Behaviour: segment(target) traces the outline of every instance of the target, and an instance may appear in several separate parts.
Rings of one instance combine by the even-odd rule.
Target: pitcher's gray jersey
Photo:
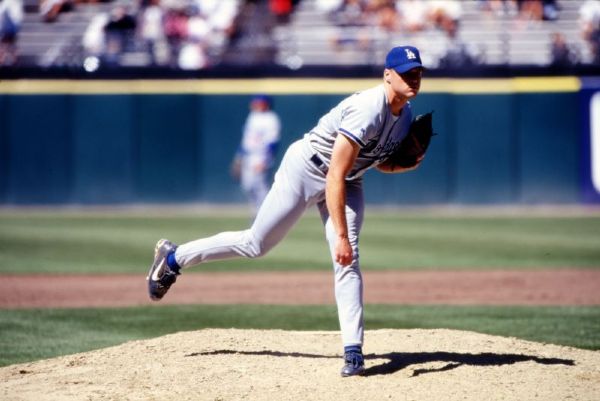
[[[329,166],[334,142],[339,132],[360,146],[360,150],[357,159],[347,179],[351,180],[362,176],[366,170],[383,162],[399,145],[402,140],[407,134],[412,118],[412,111],[409,103],[404,106],[400,116],[395,116],[390,112],[385,93],[383,83],[373,88],[358,92],[345,99],[320,119],[317,125],[307,134],[306,138],[325,164]]]

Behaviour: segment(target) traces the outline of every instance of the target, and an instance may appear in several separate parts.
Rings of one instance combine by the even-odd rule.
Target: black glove
[[[410,126],[408,135],[402,141],[399,147],[389,156],[387,160],[391,165],[392,168],[398,166],[406,168],[414,167],[420,158],[424,155],[428,148],[433,135],[432,116],[433,112],[419,115],[415,117]]]

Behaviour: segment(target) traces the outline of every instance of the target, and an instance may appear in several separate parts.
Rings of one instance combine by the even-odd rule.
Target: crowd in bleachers
[[[99,59],[104,65],[121,65],[120,58],[124,52],[135,51],[149,56],[148,65],[177,67],[183,69],[200,69],[211,65],[210,50],[216,48],[222,48],[235,30],[235,19],[238,14],[241,2],[237,0],[141,0],[134,4],[117,3],[110,12],[96,15],[92,20],[83,37],[83,45],[88,56]]]
[[[84,8],[87,3],[104,3],[108,6],[93,16],[83,35],[80,43],[89,60],[96,60],[87,65],[121,66],[124,54],[131,52],[146,56],[142,65],[167,66],[184,69],[201,69],[211,64],[211,51],[223,48],[235,30],[235,19],[243,2],[242,0],[92,0],[40,0],[36,6],[40,21],[49,24],[58,24],[64,14]],[[0,0],[0,65],[11,65],[17,61],[18,47],[18,36],[23,18],[24,6],[23,0]]]
[[[461,2],[457,0],[328,0],[316,0],[316,8],[328,13],[332,23],[342,26],[359,26],[370,27],[377,26],[389,31],[404,31],[414,32],[424,30],[430,26],[434,26],[443,29],[459,20],[461,15]]]
[[[561,5],[565,0],[479,0],[483,5],[485,10],[497,15],[507,14],[512,15],[519,21],[554,21],[560,18]],[[578,9],[579,15],[578,21],[581,37],[585,40],[592,58],[590,63],[600,65],[600,0],[585,0]],[[556,31],[551,34],[551,63],[555,66],[567,66],[577,64],[580,60],[579,52],[568,43],[563,33]]]
[[[454,31],[461,18],[464,1],[454,0],[315,0],[316,9],[329,13],[332,22],[339,25],[368,26],[377,26],[390,31],[399,31],[416,32],[432,28],[441,29],[445,31]],[[511,16],[519,20],[529,21],[552,20],[558,19],[560,10],[557,0],[471,0],[477,2],[481,11],[494,16]]]
[[[534,21],[547,20],[555,20],[559,18],[560,7],[557,0],[478,0],[480,4],[481,9],[499,16],[509,15],[521,20],[530,20]]]
[[[374,27],[385,33],[403,33],[412,34],[429,30],[438,30],[444,33],[446,38],[446,55],[439,60],[439,67],[458,66],[483,62],[475,49],[470,49],[468,45],[461,40],[459,34],[465,1],[453,0],[314,0],[316,9],[326,14],[331,23],[341,28],[332,39],[333,49],[338,50],[351,46],[368,49],[373,36],[372,32]],[[527,29],[528,24],[534,24],[544,21],[555,21],[560,18],[561,6],[559,0],[470,0],[477,3],[477,7],[483,18],[490,19],[507,19],[513,21],[515,29]],[[600,26],[600,0],[586,0],[580,11],[580,22],[582,26],[582,35],[588,41],[592,53],[598,63],[600,47],[598,41]],[[557,65],[571,65],[577,63],[578,57],[560,32],[553,32],[551,36],[551,44],[552,64]]]
[[[464,45],[458,42],[456,34],[462,13],[462,3],[458,0],[315,0],[317,9],[326,13],[332,24],[342,28],[332,39],[334,49],[339,50],[348,45],[366,49],[371,45],[372,31],[374,27],[386,33],[393,33],[402,32],[413,33],[431,29],[438,29],[446,33],[449,39],[448,55],[455,59],[460,56],[460,63],[475,62],[474,56],[470,56]]]
[[[237,19],[243,7],[248,3],[266,2],[278,24],[288,24],[298,0],[134,0],[130,1],[98,0],[40,0],[38,4],[39,19],[48,23],[59,21],[62,13],[89,3],[107,3],[109,11],[96,14],[91,20],[80,42],[87,57],[103,65],[121,65],[122,56],[129,51],[147,55],[144,65],[167,66],[183,69],[200,69],[211,65],[216,59],[211,56],[217,48],[223,50],[237,30]],[[429,30],[440,30],[447,39],[447,55],[440,60],[440,66],[484,62],[459,38],[464,1],[454,0],[313,0],[315,8],[326,15],[331,25],[344,28],[330,40],[334,51],[350,46],[367,49],[373,27],[385,32],[404,32],[412,34]],[[511,18],[518,24],[526,25],[538,21],[555,21],[561,18],[561,2],[569,0],[466,0],[476,2],[483,18]],[[17,57],[18,35],[23,19],[23,0],[3,0],[0,4],[0,65],[14,64]],[[600,0],[585,0],[578,11],[581,36],[586,40],[595,63],[600,64]],[[553,32],[551,42],[553,63],[564,65],[577,63],[577,55],[560,32]]]

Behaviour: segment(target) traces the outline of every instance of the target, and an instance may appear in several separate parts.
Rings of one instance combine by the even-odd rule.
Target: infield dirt
[[[564,269],[545,270],[445,271],[371,271],[363,272],[365,287],[364,297],[367,304],[436,304],[459,305],[600,305],[600,269]],[[208,273],[183,274],[161,304],[333,304],[335,299],[333,292],[333,275],[329,272],[250,272]],[[109,307],[149,305],[145,275],[4,275],[0,285],[0,308]]]
[[[206,329],[198,331],[179,333],[149,340],[128,342],[119,346],[46,360],[0,368],[0,399],[5,400],[297,400],[465,400],[469,401],[496,400],[561,400],[596,401],[600,394],[600,352],[531,342],[515,339],[451,330],[384,330],[368,331],[365,336],[366,377],[342,378],[338,375],[342,364],[338,332],[303,332],[224,329]]]

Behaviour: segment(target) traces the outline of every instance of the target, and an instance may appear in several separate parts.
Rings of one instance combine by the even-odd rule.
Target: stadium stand
[[[25,0],[25,15],[18,39],[18,65],[59,66],[82,66],[89,57],[97,57],[105,64],[115,67],[144,67],[158,64],[179,68],[201,68],[218,62],[220,55],[227,49],[228,39],[241,2],[240,0],[218,0],[195,2],[190,0],[148,1],[111,1],[83,2],[72,4],[57,16],[49,20],[43,14],[38,1]],[[158,22],[158,31],[144,28],[152,22]],[[129,24],[123,21],[129,17]]]
[[[433,68],[437,67],[451,45],[448,35],[442,30],[432,26],[413,32],[404,30],[390,31],[374,24],[370,26],[342,26],[333,24],[331,14],[319,8],[319,0],[303,0],[295,11],[290,24],[278,26],[274,31],[274,37],[278,45],[277,62],[295,67],[314,64],[372,64],[376,60],[382,60],[386,51],[395,43],[411,43],[426,50],[423,55],[425,63]],[[581,36],[578,21],[578,12],[583,0],[559,1],[559,14],[556,20],[522,20],[511,13],[495,14],[482,9],[480,1],[461,1],[462,10],[458,27],[458,38],[467,45],[467,51],[479,62],[488,65],[527,65],[546,66],[551,64],[551,41],[553,32],[560,32],[577,54],[580,62],[589,63],[592,55]],[[358,27],[367,33],[369,43],[333,48],[332,37],[355,37]]]
[[[18,65],[26,66],[35,65],[43,67],[58,66],[81,66],[83,58],[83,49],[81,45],[81,39],[92,17],[100,13],[108,12],[113,5],[109,3],[94,3],[78,5],[67,11],[62,12],[54,21],[46,21],[41,12],[39,0],[24,0],[24,19],[18,37]]]
[[[293,70],[308,66],[377,66],[389,48],[399,43],[410,43],[423,49],[424,63],[433,69],[468,66],[549,66],[559,57],[561,63],[590,64],[595,58],[583,37],[578,13],[585,0],[544,0],[557,5],[549,14],[533,18],[514,11],[493,9],[488,5],[494,0],[396,0],[307,0],[297,1],[253,0],[200,0],[79,1],[69,4],[54,18],[46,18],[41,11],[48,5],[38,0],[17,0],[23,2],[24,15],[16,43],[18,57],[15,66],[96,68],[100,66],[123,67],[159,67],[195,70],[222,65],[274,65]],[[455,5],[447,14],[429,12],[422,22],[412,22],[403,4],[422,2],[426,4]],[[118,12],[128,14],[134,26],[127,30],[123,21],[113,24],[114,30],[104,28]],[[345,4],[344,13],[338,9]]]

